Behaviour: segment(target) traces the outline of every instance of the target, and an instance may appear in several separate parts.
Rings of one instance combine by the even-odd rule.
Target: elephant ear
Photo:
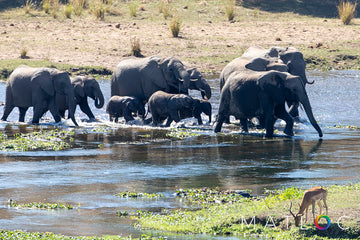
[[[81,78],[79,78],[72,81],[72,85],[74,86],[75,96],[80,96],[81,98],[85,97],[84,87],[84,83]]]
[[[259,85],[261,89],[265,89],[266,87],[271,86],[280,87],[282,84],[283,86],[286,79],[287,75],[288,74],[280,72],[276,71],[269,71],[264,74],[258,79],[258,85]]]
[[[245,65],[246,68],[255,71],[265,71],[267,66],[270,62],[270,61],[264,58],[253,58],[249,63]]]
[[[34,73],[32,79],[31,77],[31,82],[35,83],[36,85],[34,86],[38,86],[48,94],[48,95],[53,96],[55,95],[54,85],[51,79],[51,75],[49,71],[42,69],[40,69],[40,70]]]

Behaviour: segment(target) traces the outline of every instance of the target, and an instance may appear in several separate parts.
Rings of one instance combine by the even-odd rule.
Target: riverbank
[[[102,6],[105,12],[102,20],[96,17],[93,9],[86,9],[78,16],[73,13],[69,19],[64,16],[65,6],[59,6],[56,18],[50,14],[46,14],[41,7],[31,9],[26,14],[24,8],[7,8],[0,12],[0,36],[1,40],[0,49],[0,68],[3,80],[17,66],[20,57],[24,58],[20,64],[36,65],[46,60],[46,65],[63,66],[70,66],[70,70],[76,74],[79,68],[103,68],[102,73],[108,75],[123,58],[129,56],[131,51],[131,39],[136,38],[140,43],[141,54],[145,56],[157,55],[164,56],[176,56],[187,65],[195,67],[207,74],[219,74],[224,66],[233,59],[239,56],[250,46],[259,45],[264,47],[277,46],[293,46],[303,52],[308,69],[328,70],[333,69],[359,69],[360,64],[360,31],[358,19],[353,20],[352,24],[344,26],[339,19],[309,16],[290,12],[269,12],[253,6],[245,7],[237,4],[234,8],[235,17],[231,22],[226,17],[225,3],[220,5],[218,1],[184,1],[171,2],[168,6],[168,17],[160,11],[159,2],[146,1],[135,5],[135,14],[131,16],[132,3],[124,3],[120,1],[107,1],[113,3]],[[174,14],[180,19],[181,25],[179,37],[172,37],[169,28]]]
[[[341,185],[326,186],[328,192],[326,201],[329,208],[327,217],[320,218],[317,226],[309,220],[308,222],[302,222],[300,227],[294,227],[294,221],[289,212],[290,203],[293,203],[293,210],[296,214],[297,209],[305,190],[293,187],[276,190],[268,191],[262,196],[251,196],[243,191],[234,191],[204,188],[196,189],[177,190],[176,198],[189,204],[189,208],[176,210],[162,209],[162,213],[147,212],[118,214],[120,218],[132,216],[137,219],[137,227],[157,231],[156,236],[145,235],[138,238],[115,236],[91,237],[68,237],[51,233],[30,233],[22,231],[10,231],[0,230],[0,239],[122,239],[168,239],[164,236],[170,236],[178,234],[206,234],[210,236],[221,235],[232,235],[240,238],[255,239],[357,239],[360,233],[358,200],[360,196],[360,183]],[[319,210],[317,205],[315,215],[319,216]],[[309,210],[309,219],[312,219],[311,212]],[[143,201],[149,201],[146,196]]]

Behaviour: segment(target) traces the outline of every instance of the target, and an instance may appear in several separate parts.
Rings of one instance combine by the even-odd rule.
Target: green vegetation
[[[78,240],[135,240],[139,239],[144,240],[162,240],[165,238],[159,237],[153,237],[150,235],[142,235],[138,237],[140,238],[132,238],[131,236],[127,237],[116,236],[106,235],[101,237],[93,236],[86,237],[86,236],[75,237],[71,236],[72,237],[60,235],[48,232],[40,233],[42,232],[36,232],[32,233],[24,231],[13,231],[1,230],[0,228],[0,239],[23,240]]]
[[[96,66],[77,66],[69,64],[59,63],[55,63],[48,60],[41,60],[19,59],[15,59],[11,60],[0,60],[0,80],[6,80],[10,75],[14,69],[21,65],[27,65],[31,67],[46,67],[55,68],[66,71],[70,73],[92,75],[90,76],[98,77],[104,75],[111,75],[112,71],[104,67]],[[25,55],[28,53],[25,49]]]
[[[178,15],[179,14],[174,14],[171,21],[170,26],[170,30],[173,37],[178,37],[181,29],[182,20],[181,19]]]
[[[117,196],[121,198],[133,198],[133,199],[137,198],[156,199],[164,197],[165,196],[161,193],[150,193],[136,192],[127,191],[123,192],[117,193],[114,195]]]
[[[167,214],[160,214],[147,212],[141,214],[138,220],[137,226],[148,229],[184,233],[197,233],[246,236],[256,239],[266,237],[273,239],[326,239],[335,237],[349,239],[357,238],[360,233],[360,228],[355,217],[359,216],[358,201],[360,194],[360,183],[350,185],[340,186],[335,185],[327,187],[328,193],[327,201],[329,208],[328,216],[333,219],[330,228],[326,231],[320,231],[310,221],[299,228],[294,227],[293,220],[288,210],[290,202],[299,203],[305,191],[294,187],[270,191],[265,191],[265,196],[254,199],[241,197],[231,198],[225,198],[230,194],[224,194],[213,189],[209,189],[205,191],[193,189],[183,191],[177,196],[181,197],[184,196],[191,201],[199,202],[204,202],[205,204],[197,204],[195,209],[184,210],[180,209],[172,211],[169,210]],[[221,196],[228,200],[224,201],[218,200],[214,200],[214,196],[217,197]],[[341,219],[341,226],[336,222],[337,219]],[[345,215],[346,217],[340,218]]]
[[[225,0],[224,4],[225,6],[225,12],[228,20],[231,21],[235,18],[235,0]]]
[[[199,136],[201,134],[192,131],[192,130],[185,129],[179,128],[181,129],[176,128],[172,128],[171,131],[166,134],[166,137],[177,139],[184,140],[182,139],[193,137]]]
[[[73,131],[66,130],[62,130],[54,129],[56,130],[45,131],[45,130],[24,134],[17,133],[12,137],[8,137],[5,133],[0,132],[0,151],[30,151],[45,150],[58,151],[68,149],[71,147],[71,143],[73,140],[72,136],[75,135]]]
[[[61,203],[44,203],[38,202],[23,204],[19,204],[10,199],[9,202],[9,207],[16,208],[20,208],[39,209],[52,209],[50,210],[65,209],[72,210],[74,207],[72,205]]]
[[[353,18],[356,10],[357,2],[353,3],[349,1],[340,1],[339,5],[337,6],[339,14],[339,16],[344,25],[349,25]]]

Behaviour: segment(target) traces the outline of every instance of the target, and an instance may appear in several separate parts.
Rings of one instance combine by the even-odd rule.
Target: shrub
[[[174,15],[171,21],[170,26],[170,30],[173,37],[178,37],[180,32],[181,26],[181,19],[176,15],[178,14],[174,14]]]
[[[83,10],[84,9],[85,9],[87,4],[87,0],[71,0],[70,3],[72,4],[73,8],[73,10],[76,16],[80,16],[82,14]]]
[[[129,4],[129,12],[131,17],[136,17],[137,13],[138,4],[135,2],[131,2],[133,3]]]
[[[50,4],[50,0],[44,0],[43,3],[43,9],[46,14],[49,14],[50,13],[50,9],[51,5]]]
[[[167,0],[161,0],[159,6],[159,13],[162,13],[164,18],[165,19],[166,19],[171,16],[170,12],[170,8],[169,4]]]
[[[25,14],[29,14],[32,7],[32,1],[30,0],[26,0],[25,2],[24,0],[24,4],[23,6],[25,13]]]
[[[28,49],[24,48],[21,50],[20,57],[22,59],[27,59],[28,58],[27,54],[27,50]]]
[[[138,57],[144,56],[141,54],[140,41],[138,38],[134,37],[133,36],[130,40],[131,50],[131,55]]]
[[[357,3],[352,3],[348,1],[347,2],[343,1],[341,1],[337,7],[338,8],[339,16],[342,22],[346,25],[350,24],[351,21],[354,17],[354,15],[356,8]]]
[[[64,13],[66,17],[67,18],[71,18],[71,15],[73,11],[73,6],[71,4],[67,4],[65,7]]]
[[[104,20],[105,16],[105,10],[106,12],[105,6],[103,2],[103,0],[96,0],[92,2],[90,9],[96,17],[96,18],[100,20]]]
[[[225,12],[228,20],[231,21],[234,19],[235,15],[235,0],[224,0],[226,1],[224,5],[225,5]]]

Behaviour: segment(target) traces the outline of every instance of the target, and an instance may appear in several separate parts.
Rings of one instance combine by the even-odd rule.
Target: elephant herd
[[[304,86],[309,83],[305,74],[305,62],[301,53],[293,47],[286,48],[274,47],[267,49],[260,47],[251,47],[240,57],[235,59],[224,68],[220,76],[220,102],[214,132],[220,132],[224,122],[229,122],[229,117],[233,116],[239,120],[243,131],[248,132],[248,121],[255,117],[259,119],[260,127],[266,128],[266,137],[273,137],[274,123],[279,118],[286,122],[284,133],[293,136],[294,117],[298,117],[298,108],[301,103],[311,123],[322,138],[322,132],[313,115],[310,103]],[[115,69],[111,78],[111,97],[108,101],[106,108],[110,120],[117,122],[119,117],[123,117],[127,122],[133,120],[135,115],[140,116],[145,124],[152,120],[154,127],[167,120],[165,126],[170,126],[172,121],[178,122],[182,119],[194,117],[198,120],[198,125],[202,124],[201,114],[204,113],[209,116],[209,124],[211,120],[211,105],[208,101],[211,97],[211,89],[209,85],[196,68],[188,68],[178,59],[174,57],[164,58],[156,56],[144,58],[128,58],[120,62]],[[87,76],[78,76],[70,79],[68,73],[52,68],[34,68],[26,66],[19,66],[10,76],[7,82],[4,112],[1,120],[5,121],[15,106],[19,108],[19,121],[23,122],[28,108],[33,106],[33,116],[32,123],[37,124],[42,116],[49,110],[54,118],[55,122],[59,122],[68,109],[68,117],[78,126],[74,116],[77,104],[90,120],[96,120],[88,104],[88,96],[95,101],[95,107],[100,108],[104,107],[104,98],[99,85],[95,79]],[[203,99],[189,97],[189,90],[199,90]],[[151,120],[145,118],[145,106],[148,102],[148,109],[152,116]],[[285,110],[287,104],[290,110]]]

